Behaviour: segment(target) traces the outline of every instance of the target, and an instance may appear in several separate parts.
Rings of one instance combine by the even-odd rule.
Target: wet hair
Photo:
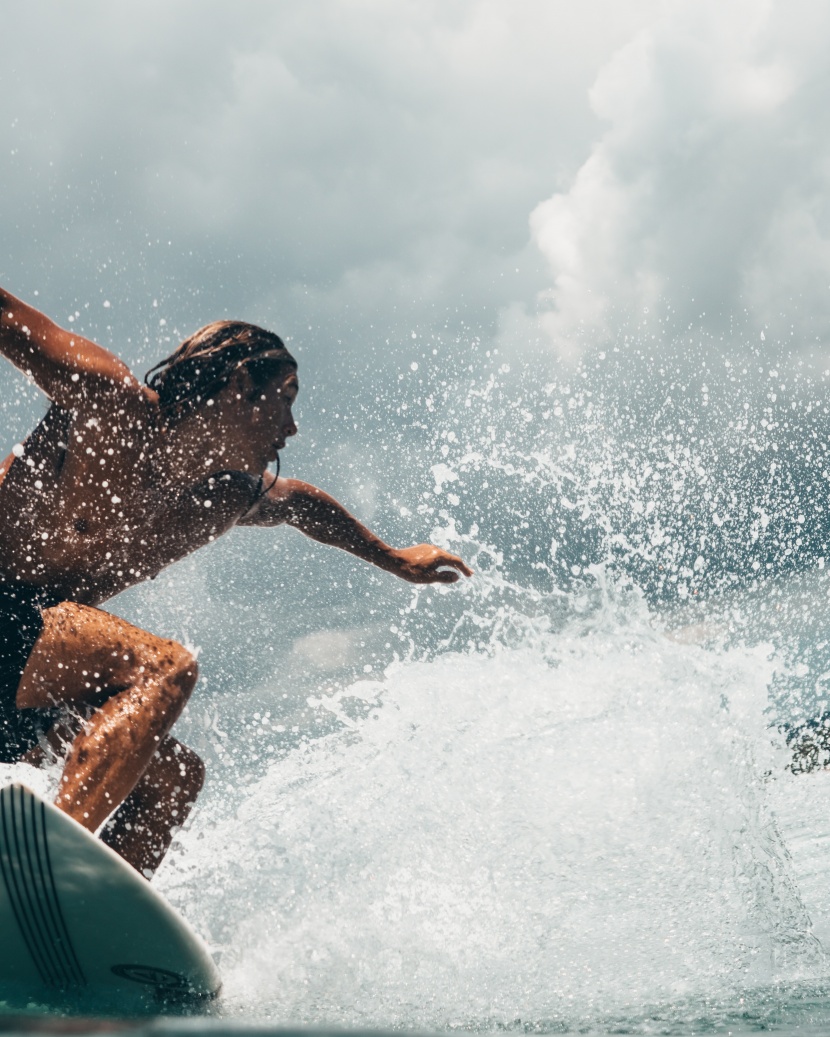
[[[179,420],[214,396],[227,385],[236,371],[244,366],[256,388],[260,388],[273,379],[278,378],[297,368],[297,364],[278,335],[257,326],[240,321],[224,320],[206,325],[188,338],[167,358],[150,369],[145,376],[145,383],[158,393],[160,410],[168,420]]]

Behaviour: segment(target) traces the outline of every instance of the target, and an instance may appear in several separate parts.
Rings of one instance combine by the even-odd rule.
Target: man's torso
[[[0,469],[0,580],[17,580],[50,590],[56,596],[96,605],[131,585],[155,576],[164,567],[218,537],[236,523],[255,502],[257,480],[244,473],[208,473],[194,486],[172,480],[166,460],[166,439],[150,400],[127,411],[108,412],[106,406],[91,405],[74,413],[53,405],[24,445]]]

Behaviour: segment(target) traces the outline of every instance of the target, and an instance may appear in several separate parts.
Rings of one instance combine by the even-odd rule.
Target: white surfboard
[[[120,857],[72,819],[22,784],[15,783],[0,790],[0,999],[12,1002],[20,998],[54,1004],[66,999],[100,999],[117,1004],[124,1013],[215,998],[221,986],[220,976],[204,943],[155,889]]]

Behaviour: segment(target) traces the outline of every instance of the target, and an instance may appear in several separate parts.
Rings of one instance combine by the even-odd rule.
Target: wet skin
[[[213,400],[175,423],[166,420],[155,393],[144,385],[110,351],[61,328],[35,310],[0,289],[0,353],[29,375],[53,403],[24,446],[0,465],[0,577],[45,588],[62,603],[43,611],[44,625],[16,694],[19,709],[70,703],[78,709],[78,721],[50,736],[54,749],[66,757],[56,804],[93,831],[111,815],[102,837],[143,873],[152,873],[202,785],[205,770],[196,755],[168,735],[196,683],[197,663],[183,647],[132,626],[94,607],[128,587],[139,583],[238,525],[271,526],[288,524],[322,543],[334,545],[413,583],[453,582],[472,573],[461,559],[426,543],[399,550],[388,546],[325,492],[297,480],[279,479],[272,487],[264,469],[297,431],[291,411],[300,386],[295,370],[256,388],[243,365]],[[257,500],[261,476],[269,490]]]

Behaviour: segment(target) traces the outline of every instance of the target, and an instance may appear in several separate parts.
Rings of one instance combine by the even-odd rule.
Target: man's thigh
[[[182,650],[175,642],[160,638],[102,610],[72,602],[64,602],[43,611],[43,627],[28,658],[17,692],[16,704],[19,709],[35,708],[48,709],[64,703],[96,703],[116,692],[132,686],[142,674],[169,666]]]

